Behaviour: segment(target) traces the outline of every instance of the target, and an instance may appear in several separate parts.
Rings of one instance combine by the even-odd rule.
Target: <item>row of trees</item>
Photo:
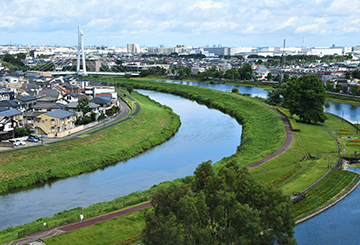
[[[2,55],[0,56],[4,63],[5,62],[7,63],[3,64],[4,66],[10,68],[8,69],[12,69],[16,70],[21,69],[25,67],[25,65],[22,60],[23,60],[26,58],[26,54],[22,53],[21,53],[14,55],[8,54]]]
[[[248,58],[251,58],[258,59],[256,63],[256,64],[261,65],[271,66],[290,65],[303,65],[305,64],[321,62],[321,63],[338,62],[342,62],[346,60],[350,60],[353,58],[351,54],[345,55],[326,55],[321,57],[316,55],[307,55],[303,54],[301,55],[288,55],[284,57],[285,56],[269,56],[265,57],[257,55],[249,55]],[[268,60],[264,62],[262,59],[266,59]],[[285,60],[285,65],[284,63]]]

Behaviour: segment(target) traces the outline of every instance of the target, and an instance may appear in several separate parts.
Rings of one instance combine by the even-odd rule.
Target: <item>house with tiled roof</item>
[[[27,104],[21,101],[15,100],[6,100],[8,101],[4,101],[0,102],[0,107],[4,107],[8,109],[16,109],[23,112],[26,110]]]
[[[42,103],[38,103],[32,106],[31,110],[34,112],[40,112],[44,113],[60,109],[66,110],[67,106],[67,105],[62,104],[58,103],[48,102],[40,102]]]
[[[24,103],[26,103],[26,108],[27,110],[31,108],[36,104],[38,99],[37,97],[32,96],[28,95],[30,96],[22,96],[15,99]]]
[[[17,122],[6,116],[2,115],[0,115],[0,140],[6,140],[14,138],[15,131],[18,126]]]
[[[89,102],[97,104],[100,106],[99,109],[99,111],[105,114],[106,110],[111,109],[112,105],[112,101],[111,99],[107,99],[99,97],[93,99],[92,98]]]
[[[5,110],[0,112],[0,115],[5,116],[17,122],[18,126],[23,127],[24,125],[24,121],[23,112],[19,110],[15,109],[8,109],[10,110]]]

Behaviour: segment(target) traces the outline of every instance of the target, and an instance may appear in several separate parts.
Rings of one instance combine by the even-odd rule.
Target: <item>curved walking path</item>
[[[285,129],[286,133],[286,138],[284,142],[280,148],[278,150],[267,156],[247,166],[248,169],[251,169],[259,166],[270,160],[283,153],[289,148],[292,142],[294,135],[294,134],[290,126],[290,124],[287,118],[287,117],[282,114],[277,110],[269,106],[265,105],[263,106],[265,106],[276,112],[281,118],[284,124]]]
[[[53,227],[46,230],[41,231],[31,234],[28,236],[19,240],[8,243],[6,245],[23,245],[32,243],[39,239],[39,238],[44,239],[57,235],[85,227],[101,222],[109,220],[113,218],[118,217],[132,213],[144,208],[151,207],[151,203],[147,202],[130,208],[123,209],[119,211],[110,213],[105,215],[99,216],[84,220],[83,223],[76,222],[56,227]]]

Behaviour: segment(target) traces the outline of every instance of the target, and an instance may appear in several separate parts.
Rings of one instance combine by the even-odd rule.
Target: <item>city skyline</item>
[[[338,0],[292,1],[277,1],[267,0],[253,1],[247,0],[235,1],[229,0],[219,1],[213,0],[170,2],[158,0],[148,0],[128,2],[121,0],[115,2],[106,0],[79,1],[59,0],[47,0],[40,3],[27,0],[17,0],[9,2],[4,2],[1,11],[3,17],[0,21],[0,44],[41,45],[77,46],[77,28],[80,24],[84,34],[84,46],[100,45],[124,47],[128,43],[137,43],[141,46],[158,47],[161,43],[165,46],[174,46],[178,44],[184,44],[191,46],[221,45],[231,47],[239,46],[248,47],[281,47],[285,38],[287,46],[301,47],[304,38],[306,46],[328,47],[333,45],[340,46],[355,46],[360,43],[358,39],[360,31],[358,27],[360,19],[357,15],[360,9],[360,2],[355,0]]]

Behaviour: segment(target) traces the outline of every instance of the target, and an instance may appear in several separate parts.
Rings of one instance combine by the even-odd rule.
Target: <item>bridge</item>
[[[115,76],[123,76],[129,74],[132,76],[139,76],[140,69],[136,69],[130,72],[125,69],[121,64],[116,64],[114,61],[107,57],[99,57],[95,58],[94,55],[90,55],[89,54],[87,58],[84,51],[83,38],[83,34],[79,25],[78,30],[78,36],[77,57],[73,56],[66,59],[62,57],[52,57],[50,61],[44,62],[44,61],[37,63],[29,72],[40,71],[52,72],[52,75],[78,75],[85,76],[92,75]]]

